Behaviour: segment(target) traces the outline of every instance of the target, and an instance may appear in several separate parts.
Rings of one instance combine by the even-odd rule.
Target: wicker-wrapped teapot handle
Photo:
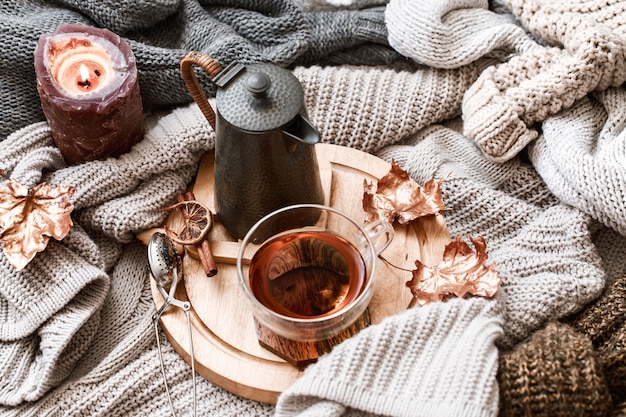
[[[201,52],[195,51],[191,51],[180,61],[180,68],[183,80],[192,97],[199,107],[213,129],[216,128],[215,122],[216,118],[215,112],[209,103],[203,90],[199,83],[197,78],[193,70],[193,65],[198,65],[204,70],[213,78],[217,76],[222,70],[222,66],[209,56]]]

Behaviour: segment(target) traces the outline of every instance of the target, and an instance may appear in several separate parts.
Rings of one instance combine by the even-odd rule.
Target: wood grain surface
[[[208,235],[214,258],[218,265],[218,274],[212,277],[206,276],[196,254],[189,250],[184,258],[184,285],[180,285],[176,295],[178,299],[189,300],[192,306],[191,316],[193,341],[197,372],[208,380],[240,396],[262,402],[275,403],[279,395],[301,376],[302,372],[261,346],[257,339],[253,317],[237,276],[235,265],[239,242],[230,236],[220,224],[218,214],[215,223]],[[391,244],[381,255],[376,266],[373,298],[369,306],[372,325],[407,308],[411,299],[411,294],[405,284],[410,278],[417,259],[428,265],[435,265],[440,262],[445,244],[451,239],[441,215],[421,218],[406,225],[394,225],[395,236]],[[370,154],[337,145],[317,144],[316,149],[327,204],[348,214],[358,221],[365,221],[366,215],[362,207],[364,181],[375,182],[390,171],[390,164]],[[174,348],[186,361],[190,360],[186,321],[183,310],[170,306],[161,317],[161,326]],[[213,151],[203,157],[193,189],[196,198],[214,211],[213,190]],[[157,307],[164,300],[152,282],[152,292]],[[175,228],[180,219],[174,212],[168,219],[168,226]],[[156,228],[139,234],[139,239],[146,243]]]

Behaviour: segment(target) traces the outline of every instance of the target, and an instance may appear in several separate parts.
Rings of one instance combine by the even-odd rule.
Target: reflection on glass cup
[[[375,264],[377,256],[390,244],[394,233],[393,228],[385,219],[362,226],[348,216],[333,208],[314,204],[302,204],[279,209],[259,220],[244,237],[237,259],[237,271],[246,296],[250,300],[254,317],[261,324],[280,336],[297,341],[312,341],[323,340],[336,335],[350,326],[363,314],[372,297]]]

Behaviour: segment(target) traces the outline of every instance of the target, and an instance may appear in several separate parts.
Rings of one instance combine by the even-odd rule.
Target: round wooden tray
[[[218,266],[218,274],[208,278],[194,254],[183,257],[184,285],[178,286],[176,298],[190,301],[192,333],[197,372],[211,382],[245,398],[268,403],[275,403],[279,395],[303,373],[259,345],[256,335],[253,317],[239,283],[234,263],[240,244],[216,221],[209,235],[211,249]],[[428,216],[412,222],[407,226],[394,225],[396,234],[391,244],[382,254],[376,265],[374,295],[369,307],[372,325],[387,317],[406,309],[411,299],[411,294],[405,284],[411,277],[417,259],[428,265],[436,265],[441,261],[444,246],[450,239],[442,216]],[[317,144],[316,149],[327,204],[349,214],[356,220],[365,221],[366,215],[362,207],[364,181],[375,182],[390,171],[390,164],[370,154],[337,145]],[[189,363],[190,357],[185,313],[179,308],[169,307],[161,317],[161,326],[176,351]],[[196,198],[214,211],[213,190],[213,151],[203,157],[193,189]],[[152,281],[152,294],[157,306],[162,305],[163,299]],[[174,212],[168,219],[168,225],[175,228],[180,219]],[[146,231],[138,237],[146,243],[153,231]]]

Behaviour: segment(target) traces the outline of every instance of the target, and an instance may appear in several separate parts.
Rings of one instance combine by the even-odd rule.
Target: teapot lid
[[[302,87],[298,79],[288,70],[272,64],[256,64],[244,66],[239,63],[225,68],[214,80],[219,87],[216,94],[217,108],[220,114],[227,122],[240,129],[255,132],[269,131],[284,126],[296,117],[304,105],[304,95]]]

